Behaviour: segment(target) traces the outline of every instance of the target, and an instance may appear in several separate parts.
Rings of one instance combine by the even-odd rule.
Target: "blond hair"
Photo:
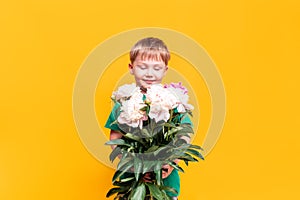
[[[148,37],[140,40],[131,48],[130,55],[130,60],[132,64],[139,55],[140,55],[142,60],[143,59],[147,59],[162,60],[166,65],[167,66],[170,59],[170,54],[167,47],[163,41],[157,38],[152,37]]]

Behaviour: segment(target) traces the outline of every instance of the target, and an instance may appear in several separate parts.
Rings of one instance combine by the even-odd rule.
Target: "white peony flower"
[[[177,107],[178,105],[178,100],[171,92],[167,90],[161,85],[151,85],[151,87],[147,90],[146,97],[146,101],[150,102],[150,106],[149,117],[157,122],[162,120],[166,122],[170,117],[170,115],[169,110],[170,110]]]
[[[133,84],[126,84],[119,87],[117,91],[113,92],[112,97],[114,99],[118,101],[119,100],[123,100],[131,96],[132,96],[132,94],[139,88],[135,85],[137,84],[131,83]]]
[[[187,89],[180,84],[182,83],[176,84],[172,83],[172,84],[163,86],[160,84],[155,85],[151,85],[147,90],[145,94],[142,93],[139,87],[134,84],[129,84],[119,87],[117,91],[113,93],[113,98],[121,103],[121,111],[119,116],[117,120],[120,124],[126,124],[132,127],[138,127],[142,129],[143,121],[147,120],[148,116],[156,121],[156,122],[163,121],[167,122],[170,117],[170,110],[177,108],[178,112],[181,113],[186,112],[186,110],[192,110],[193,106],[188,103],[189,96],[187,94]],[[147,104],[151,106],[147,117],[147,112],[140,110],[148,105]],[[144,94],[147,99],[144,99]]]
[[[126,124],[132,127],[140,127],[140,129],[142,129],[143,121],[146,120],[147,120],[146,112],[144,111],[139,110],[147,105],[143,102],[143,94],[139,91],[141,90],[135,90],[135,91],[132,95],[131,93],[131,98],[127,100],[122,102],[121,108],[121,112],[117,120],[120,124]]]
[[[187,93],[188,91],[181,83],[181,82],[177,83],[172,83],[168,85],[164,85],[164,89],[165,88],[171,92],[173,94],[179,99],[179,104],[177,108],[178,112],[181,113],[186,112],[186,110],[192,110],[195,108],[190,104],[188,104],[189,97]]]

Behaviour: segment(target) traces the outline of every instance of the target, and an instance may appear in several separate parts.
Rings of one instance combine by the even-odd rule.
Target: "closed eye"
[[[136,67],[139,67],[141,69],[147,69],[147,67],[143,65],[139,65]]]
[[[155,66],[154,70],[158,71],[163,69],[160,67],[156,67]]]

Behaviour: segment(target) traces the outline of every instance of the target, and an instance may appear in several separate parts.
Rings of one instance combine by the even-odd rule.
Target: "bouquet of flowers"
[[[185,171],[174,161],[178,159],[184,161],[187,166],[189,162],[199,161],[197,158],[204,159],[199,150],[202,150],[200,146],[189,144],[188,142],[193,132],[191,123],[187,123],[188,115],[192,116],[193,105],[188,104],[188,97],[187,90],[181,83],[164,85],[158,84],[146,89],[140,88],[134,84],[121,86],[117,91],[113,93],[112,98],[118,108],[115,111],[116,121],[112,122],[117,124],[120,129],[122,134],[122,138],[108,141],[106,144],[116,146],[110,155],[110,159],[112,162],[119,156],[120,160],[117,166],[117,170],[112,179],[113,184],[115,187],[109,190],[106,196],[116,195],[114,199],[120,200],[169,199],[166,193],[166,191],[176,193],[174,189],[164,186],[162,176],[162,165],[169,165],[180,172]],[[152,179],[145,180],[145,174]]]

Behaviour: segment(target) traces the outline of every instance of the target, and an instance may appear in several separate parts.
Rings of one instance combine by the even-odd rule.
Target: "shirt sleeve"
[[[189,115],[187,114],[185,114],[181,116],[181,123],[184,124],[190,124],[193,128],[193,123],[192,123]]]
[[[120,129],[117,123],[113,123],[117,120],[117,116],[119,116],[120,109],[119,109],[121,105],[117,101],[114,106],[108,118],[104,127],[112,130],[119,131],[120,131]]]
[[[177,192],[177,194],[171,193],[173,192],[166,191],[167,195],[170,197],[175,197],[179,195],[180,191],[180,178],[177,170],[175,169],[174,169],[169,176],[164,179],[163,180],[164,186],[170,187],[176,190]]]

